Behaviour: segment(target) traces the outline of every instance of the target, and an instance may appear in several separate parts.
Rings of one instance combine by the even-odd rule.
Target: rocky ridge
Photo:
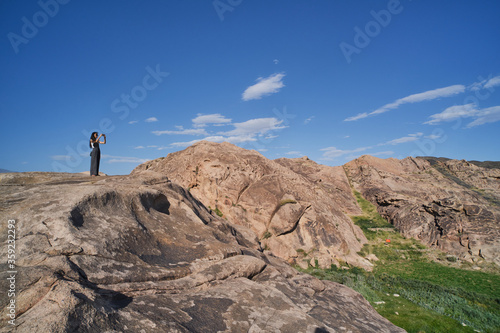
[[[414,158],[410,157],[400,160],[390,158],[385,160],[366,155],[347,163],[344,167],[354,187],[365,197],[377,206],[380,214],[388,219],[403,235],[421,240],[425,244],[436,247],[466,261],[478,261],[485,260],[500,265],[500,169],[480,167],[464,160],[440,160],[432,158]]]
[[[7,244],[7,220],[16,220],[16,263],[15,298],[16,310],[15,327],[8,323],[9,304],[12,299],[4,292],[0,293],[0,332],[295,332],[403,332],[378,314],[359,294],[344,286],[299,273],[282,260],[262,251],[256,235],[250,229],[214,215],[183,187],[169,181],[165,175],[149,171],[126,176],[100,177],[96,179],[76,174],[38,173],[4,174],[0,176],[0,232],[2,244]],[[0,288],[5,292],[9,287],[6,260],[0,264]],[[294,197],[298,212],[309,205],[305,199]],[[1,246],[0,257],[7,258],[7,246]],[[275,178],[269,177],[272,185]]]
[[[361,214],[360,209],[351,193],[349,182],[342,167],[330,167],[322,166],[306,158],[270,160],[255,151],[250,151],[228,143],[200,142],[182,151],[170,154],[167,157],[144,163],[133,170],[132,175],[141,175],[153,171],[166,175],[175,182],[189,189],[191,194],[220,215],[233,223],[246,227],[255,232],[264,248],[270,250],[275,255],[286,260],[290,263],[305,266],[318,262],[319,266],[327,268],[342,261],[368,269],[372,266],[370,262],[357,254],[366,241],[364,234],[350,219],[349,214]]]
[[[247,227],[256,233],[262,246],[290,263],[304,266],[317,263],[323,268],[342,261],[371,270],[371,263],[357,254],[366,239],[357,226],[353,224],[349,216],[362,214],[350,188],[355,189],[376,206],[380,214],[386,218],[405,236],[415,238],[432,247],[436,247],[466,261],[488,261],[500,265],[500,169],[496,168],[496,162],[473,162],[434,158],[382,159],[366,155],[337,168],[321,165],[306,158],[268,160],[257,152],[243,149],[228,143],[200,142],[186,149],[138,166],[132,174],[140,174],[154,171],[167,175],[174,181],[189,189],[193,196],[233,223]]]

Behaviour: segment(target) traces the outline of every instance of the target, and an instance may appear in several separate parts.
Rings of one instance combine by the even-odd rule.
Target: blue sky
[[[1,128],[4,139],[0,149],[0,168],[17,171],[53,171],[80,172],[90,169],[88,139],[92,130],[107,134],[108,142],[102,149],[101,171],[110,174],[127,174],[138,164],[182,149],[199,140],[228,141],[248,149],[255,149],[270,158],[307,156],[320,164],[340,165],[363,154],[371,154],[382,158],[427,155],[473,160],[500,160],[500,1],[395,1],[198,0],[103,1],[57,0],[26,1],[0,0],[0,86]]]

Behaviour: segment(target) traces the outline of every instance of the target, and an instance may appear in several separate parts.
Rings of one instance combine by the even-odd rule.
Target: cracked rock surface
[[[243,149],[227,142],[219,143],[201,141],[182,151],[171,153],[166,157],[144,163],[133,170],[131,174],[140,175],[153,171],[166,175],[175,182],[189,189],[191,194],[207,206],[233,223],[249,228],[256,233],[263,246],[288,262],[306,268],[317,260],[320,267],[329,268],[333,264],[337,265],[341,261],[369,270],[373,268],[370,262],[357,254],[367,240],[360,228],[354,225],[349,215],[362,214],[353,195],[346,175],[342,167],[329,167],[320,165],[306,158],[269,160],[256,151]]]
[[[299,273],[281,259],[264,253],[253,231],[212,214],[184,188],[169,181],[161,174],[150,172],[136,175],[92,178],[75,174],[51,173],[0,174],[0,236],[2,244],[7,244],[7,220],[16,220],[16,327],[7,322],[9,298],[5,292],[0,293],[0,332],[295,332],[405,332],[380,316],[359,294],[344,286]],[[8,290],[6,259],[1,261],[0,289]],[[0,248],[0,258],[7,258],[7,246]],[[300,209],[291,209],[290,214],[303,214]]]
[[[403,235],[418,239],[427,244],[433,246],[467,261],[476,261],[483,260],[500,265],[500,169],[481,167],[466,161],[431,158],[416,158],[410,157],[400,160],[392,158],[383,160],[372,156],[365,155],[348,163],[344,166],[354,186],[365,197],[377,206],[379,213],[396,226]]]

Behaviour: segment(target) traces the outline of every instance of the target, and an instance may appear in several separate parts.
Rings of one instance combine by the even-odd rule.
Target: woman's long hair
[[[97,132],[93,132],[91,135],[89,142],[89,147],[92,148],[93,148],[91,143],[95,136],[96,138],[98,133]]]

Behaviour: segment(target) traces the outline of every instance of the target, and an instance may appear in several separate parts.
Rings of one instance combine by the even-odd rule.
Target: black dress
[[[90,154],[91,158],[91,162],[90,173],[91,177],[93,175],[98,176],[99,174],[100,154],[99,142],[96,142],[90,144],[94,147],[93,148]]]

